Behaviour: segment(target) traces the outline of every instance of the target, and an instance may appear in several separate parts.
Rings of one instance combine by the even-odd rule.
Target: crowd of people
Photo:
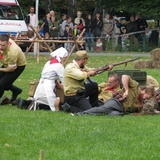
[[[56,14],[53,10],[46,14],[46,15],[43,19],[43,31],[42,29],[41,34],[45,39],[45,35],[48,34],[50,39],[71,40],[75,40],[79,36],[83,29],[86,29],[82,39],[86,41],[86,47],[82,47],[90,51],[96,50],[97,51],[107,51],[110,45],[112,50],[117,49],[121,51],[128,50],[134,50],[138,48],[144,48],[146,42],[145,37],[145,33],[148,29],[148,23],[142,15],[133,16],[132,14],[128,22],[125,17],[117,17],[116,15],[112,16],[107,12],[104,16],[99,12],[96,13],[94,17],[91,12],[84,16],[82,12],[80,11],[77,12],[77,17],[70,16],[65,13],[62,14],[60,19],[57,19]],[[38,21],[35,17],[34,11],[34,7],[31,7],[29,17],[30,15],[30,22],[33,26],[37,26]],[[71,43],[67,43],[63,44],[55,44],[53,50],[60,46],[65,47],[69,52],[73,44]],[[29,33],[31,31],[29,26]]]

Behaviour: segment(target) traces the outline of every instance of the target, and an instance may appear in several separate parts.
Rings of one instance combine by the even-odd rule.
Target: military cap
[[[86,50],[80,50],[76,52],[76,58],[79,58],[84,59],[88,58],[88,55]]]

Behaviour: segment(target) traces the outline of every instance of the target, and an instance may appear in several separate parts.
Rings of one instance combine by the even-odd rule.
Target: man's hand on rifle
[[[90,70],[92,71],[87,72],[87,78],[91,76],[93,76],[97,74],[98,73],[94,70]]]

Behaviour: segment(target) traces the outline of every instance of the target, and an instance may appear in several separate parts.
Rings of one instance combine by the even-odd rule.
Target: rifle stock
[[[127,65],[127,63],[134,61],[135,61],[141,58],[142,57],[139,57],[135,58],[123,61],[116,63],[110,65],[117,66],[123,64]],[[109,65],[104,65],[106,66],[96,68],[95,70],[97,73],[98,74],[103,73],[105,71],[109,69]]]

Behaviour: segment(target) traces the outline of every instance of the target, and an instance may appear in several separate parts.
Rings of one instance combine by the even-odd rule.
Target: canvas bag
[[[39,82],[39,80],[34,80],[30,82],[29,87],[28,95],[29,97],[33,97],[36,89]]]

